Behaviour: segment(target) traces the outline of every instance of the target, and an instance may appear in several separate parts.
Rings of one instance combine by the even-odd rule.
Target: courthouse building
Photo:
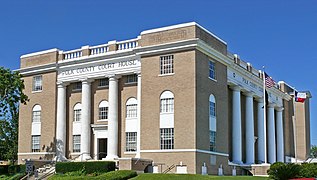
[[[30,100],[27,105],[20,106],[18,158],[20,164],[24,159],[48,159],[81,161],[92,160],[117,160],[142,159],[149,160],[162,171],[177,165],[183,167],[182,172],[201,173],[204,165],[210,174],[217,174],[219,166],[223,168],[225,174],[231,174],[232,168],[260,166],[264,163],[303,161],[308,157],[310,148],[310,115],[309,100],[311,96],[308,90],[305,103],[295,102],[293,96],[294,89],[282,80],[267,90],[268,101],[263,101],[263,73],[239,58],[239,56],[228,51],[226,42],[196,23],[195,22],[142,31],[137,38],[123,41],[110,41],[106,44],[94,46],[83,46],[78,49],[67,51],[53,49],[22,55],[20,71],[25,83],[25,92]],[[171,168],[170,172],[179,172],[177,168]],[[287,66],[279,68],[291,68]]]

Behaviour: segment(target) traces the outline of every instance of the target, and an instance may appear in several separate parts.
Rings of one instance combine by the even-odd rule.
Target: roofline
[[[58,51],[60,50],[56,48],[52,48],[52,49],[45,50],[32,53],[30,53],[20,56],[21,59],[24,58],[30,57],[43,54],[54,52]]]
[[[203,27],[197,23],[195,22],[187,22],[189,23],[185,23],[173,25],[159,28],[151,29],[142,31],[141,34],[141,35],[153,33],[158,32],[174,29],[179,28],[191,26],[197,26],[202,29],[206,32],[214,37],[218,40],[227,45],[227,43],[223,40]]]

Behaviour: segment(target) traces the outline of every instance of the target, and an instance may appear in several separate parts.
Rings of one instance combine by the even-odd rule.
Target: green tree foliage
[[[28,98],[23,92],[25,86],[20,74],[17,72],[13,72],[10,70],[0,66],[0,160],[9,160],[13,162],[17,161],[18,141],[18,131],[19,109],[19,104],[22,103],[26,104]]]
[[[312,158],[317,158],[317,146],[316,145],[312,145],[311,147],[310,154]]]
[[[279,162],[277,162],[271,165],[269,170],[267,171],[269,176],[271,179],[280,180],[288,180],[288,179],[300,177],[301,166],[299,164],[289,163],[291,164],[286,164]]]

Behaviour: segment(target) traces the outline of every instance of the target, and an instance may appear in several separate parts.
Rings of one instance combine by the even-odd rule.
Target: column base
[[[235,160],[232,161],[233,164],[242,165],[244,164],[243,161]]]
[[[59,162],[61,162],[68,161],[68,160],[65,156],[61,155],[57,156],[55,156],[53,160]]]
[[[81,162],[82,161],[92,160],[92,159],[89,154],[83,154],[78,158]]]
[[[102,158],[108,161],[111,161],[118,160],[119,157],[116,155],[107,155],[106,158]]]

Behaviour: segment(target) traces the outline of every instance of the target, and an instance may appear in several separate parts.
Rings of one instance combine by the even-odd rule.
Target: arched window
[[[109,104],[108,106],[108,101],[103,100],[103,101],[100,102],[99,107],[99,120],[107,120],[108,118],[108,110]]]
[[[216,102],[215,98],[213,94],[211,94],[209,98],[209,126],[210,142],[210,151],[215,151],[216,149]]]
[[[41,106],[40,105],[36,105],[33,107],[32,114],[32,122],[40,122],[41,120]]]
[[[132,118],[137,117],[137,99],[135,98],[129,98],[126,103],[126,118]]]
[[[80,122],[81,120],[81,112],[82,106],[81,108],[81,103],[77,103],[74,107],[74,113],[73,114],[74,122]]]
[[[173,113],[174,111],[174,96],[172,92],[170,91],[165,91],[161,94],[160,99],[160,112],[163,113]]]

